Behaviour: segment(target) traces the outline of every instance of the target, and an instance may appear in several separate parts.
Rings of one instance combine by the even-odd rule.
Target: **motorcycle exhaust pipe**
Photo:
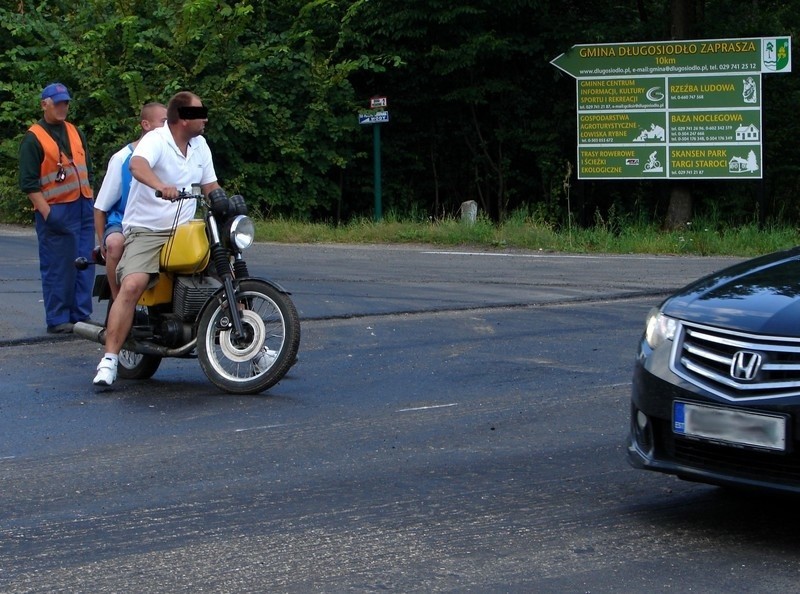
[[[74,324],[73,333],[81,337],[101,344],[105,344],[105,339],[106,329],[102,326],[85,322],[78,322]]]
[[[129,339],[122,347],[137,353],[153,355],[163,357],[181,357],[191,352],[196,346],[197,341],[196,338],[183,346],[176,348],[170,348],[148,342],[138,341],[134,339]]]
[[[153,355],[163,357],[180,357],[188,354],[196,347],[197,339],[195,338],[185,345],[178,348],[171,348],[146,342],[138,341],[134,339],[128,339],[123,346],[123,348],[139,353]],[[77,322],[73,328],[73,333],[83,338],[105,345],[106,337],[106,331],[105,327],[99,325],[83,322]]]

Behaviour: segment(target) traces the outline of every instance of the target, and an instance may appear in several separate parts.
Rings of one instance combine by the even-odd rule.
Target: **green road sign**
[[[578,175],[579,179],[607,179],[650,178],[657,179],[666,177],[666,147],[662,145],[658,147],[631,146],[625,147],[578,147],[578,162],[579,166]]]
[[[669,143],[674,144],[725,143],[741,142],[746,143],[757,143],[761,141],[761,115],[759,110],[697,111],[671,112],[668,117]]]
[[[761,142],[762,72],[791,72],[791,39],[787,37],[769,38],[588,45],[577,45],[551,62],[577,78],[578,179],[638,179],[657,178],[758,179],[762,177]]]
[[[578,45],[551,61],[553,65],[576,78],[611,77],[628,77],[685,74],[780,73],[791,73],[791,37],[786,36],[771,38],[700,40],[677,40],[660,42]]]
[[[650,80],[649,91],[643,93],[640,79],[624,78],[598,82],[618,84],[598,86],[584,84],[597,81],[577,80],[578,108],[578,179],[700,178],[761,178],[761,75],[741,75],[656,77]],[[631,104],[604,100],[601,109],[596,109],[597,103],[582,104],[579,97],[588,89],[614,90],[620,88],[629,89],[627,94],[608,93],[600,96],[607,98],[626,96],[634,98]]]
[[[693,77],[683,76],[670,77],[668,89],[669,109],[692,108],[702,108],[761,107],[761,82],[760,75],[745,74],[734,76],[697,76]]]
[[[740,179],[761,179],[761,147],[757,144],[746,145],[671,146],[669,150],[669,172],[671,178],[686,178],[690,177]]]
[[[676,178],[733,179],[761,179],[761,148],[760,144],[715,144],[697,145],[588,147],[582,146],[578,150],[579,179],[653,179]]]
[[[631,112],[609,113],[579,113],[578,119],[579,145],[591,144],[666,143],[666,113],[662,112]]]
[[[666,105],[665,78],[641,78],[625,77],[610,79],[582,79],[578,81],[578,110],[588,110],[664,109]]]

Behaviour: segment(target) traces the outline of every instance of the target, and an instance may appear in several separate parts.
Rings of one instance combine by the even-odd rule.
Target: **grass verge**
[[[360,244],[383,243],[418,243],[442,246],[468,246],[498,249],[518,249],[581,253],[638,253],[676,255],[716,255],[750,257],[795,246],[799,240],[798,230],[790,227],[763,227],[756,224],[728,228],[716,221],[695,221],[678,230],[664,231],[653,225],[632,225],[614,229],[600,223],[593,227],[558,231],[547,225],[517,217],[500,225],[480,219],[471,224],[452,219],[437,221],[402,221],[390,219],[378,222],[361,219],[342,225],[308,223],[283,219],[256,221],[257,240],[287,243],[343,243]]]

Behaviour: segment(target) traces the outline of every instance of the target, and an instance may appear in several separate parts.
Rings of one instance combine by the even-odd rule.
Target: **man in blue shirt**
[[[107,277],[112,298],[116,298],[119,290],[119,284],[116,277],[116,267],[122,255],[125,238],[122,232],[122,220],[126,205],[132,177],[129,168],[129,161],[139,140],[136,140],[116,152],[109,160],[105,177],[94,204],[94,214],[95,228],[106,263]],[[167,109],[163,104],[153,102],[143,106],[140,113],[141,139],[147,132],[163,126],[167,118]]]

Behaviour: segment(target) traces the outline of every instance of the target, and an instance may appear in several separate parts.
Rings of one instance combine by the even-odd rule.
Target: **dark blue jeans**
[[[39,212],[35,213],[36,232],[38,237],[40,268],[47,327],[70,322],[82,321],[90,317],[92,310],[92,293],[95,271],[94,265],[90,265],[86,270],[78,271],[74,264],[75,259],[80,256],[90,259],[94,243],[94,217],[92,200],[81,198],[73,202],[51,205],[51,210],[46,222]]]

